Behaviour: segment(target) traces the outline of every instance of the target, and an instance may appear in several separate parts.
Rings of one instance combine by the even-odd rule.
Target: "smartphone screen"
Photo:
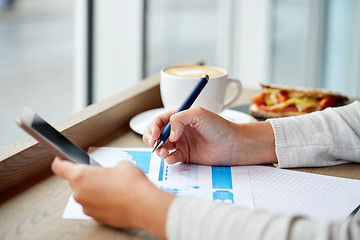
[[[33,128],[40,133],[47,139],[51,142],[58,148],[67,155],[70,159],[80,163],[89,164],[89,157],[87,153],[86,153],[80,148],[59,132],[41,118],[36,114],[35,114],[32,125]]]
[[[58,131],[54,128],[38,115],[34,112],[27,106],[23,106],[17,118],[17,123],[25,130],[36,139],[47,147],[58,156],[81,164],[90,164],[90,162],[94,163],[88,154]]]

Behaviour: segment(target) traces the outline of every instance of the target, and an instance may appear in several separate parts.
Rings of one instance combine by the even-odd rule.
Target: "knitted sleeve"
[[[345,163],[351,161],[356,162],[360,162],[360,102],[357,101],[346,106],[335,108],[329,108],[322,111],[295,117],[272,119],[269,120],[273,128],[275,139],[276,154],[278,159],[278,167],[282,168],[303,167],[315,167],[336,165]]]

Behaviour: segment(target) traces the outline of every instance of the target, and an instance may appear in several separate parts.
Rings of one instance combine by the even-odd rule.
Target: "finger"
[[[170,116],[173,114],[174,114],[175,111],[167,111],[162,113],[152,120],[151,124],[147,126],[143,136],[143,141],[151,146],[152,146],[156,143],[155,142],[159,137],[161,133],[161,132],[165,127],[169,121]]]
[[[149,137],[152,135],[151,126],[152,125],[148,125],[146,128],[142,137],[144,143],[148,144],[149,146],[153,147],[155,143],[155,140]]]
[[[160,133],[165,127],[168,123],[171,116],[172,115],[176,112],[174,111],[166,111],[157,116],[157,117],[153,119],[151,125],[150,125],[152,133],[151,137],[153,137],[153,139],[158,139],[158,138],[160,135]],[[160,130],[158,134],[157,130]]]
[[[169,141],[165,141],[165,143],[160,147],[163,147],[167,149],[169,151],[174,150],[176,148],[176,144],[173,142]]]
[[[186,162],[183,154],[180,150],[177,150],[173,152],[166,158],[167,163],[171,165],[176,163],[179,162]]]
[[[174,142],[178,140],[181,136],[184,130],[185,126],[189,126],[187,125],[194,126],[200,122],[203,117],[203,116],[207,114],[207,110],[204,109],[200,107],[196,107],[191,109],[182,111],[173,115],[170,117],[171,127],[171,132],[169,138],[170,141]]]
[[[163,148],[159,148],[158,151],[158,156],[159,156],[164,159],[166,159],[168,157],[169,153],[169,152],[166,148],[162,147]]]
[[[60,158],[56,157],[52,163],[51,168],[54,173],[60,177],[68,180],[72,179],[80,171],[83,166],[81,166],[66,160],[61,160]]]
[[[160,156],[164,158],[165,160],[165,157],[169,154],[164,155],[164,153],[162,154],[160,154],[161,152],[166,151],[166,153],[170,153],[169,152],[176,149],[176,144],[172,142],[168,141],[165,142],[165,143],[156,150],[157,155],[160,157]]]
[[[160,114],[153,120],[155,124],[162,125],[167,126],[165,125],[169,122],[169,118],[175,113],[175,110],[169,110],[171,111],[166,111]]]

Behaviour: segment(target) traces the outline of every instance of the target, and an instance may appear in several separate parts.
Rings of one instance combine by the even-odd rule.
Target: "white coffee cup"
[[[201,77],[205,74],[209,75],[209,81],[192,106],[200,106],[216,113],[220,113],[227,108],[240,97],[242,90],[242,86],[240,80],[228,78],[228,74],[226,70],[218,67],[202,65],[182,65],[180,66],[173,66],[162,69],[160,76],[160,89],[162,101],[165,109],[168,110],[173,110],[179,107],[192,90]],[[225,103],[225,96],[230,84],[234,84],[236,87],[236,92]]]

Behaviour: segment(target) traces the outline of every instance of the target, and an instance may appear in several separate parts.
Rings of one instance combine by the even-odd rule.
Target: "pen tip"
[[[152,153],[160,147],[164,142],[162,140],[158,139],[156,142],[152,151]]]
[[[152,150],[152,153],[155,152],[155,151],[157,148],[160,140],[159,139],[157,140],[156,141]]]

